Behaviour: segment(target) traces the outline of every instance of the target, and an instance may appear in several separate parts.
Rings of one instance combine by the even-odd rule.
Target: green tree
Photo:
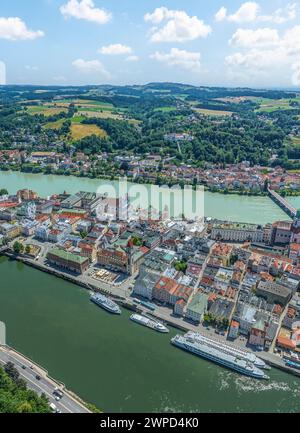
[[[4,368],[0,368],[0,413],[50,413],[51,411],[47,398],[43,394],[40,398],[35,391],[27,389],[26,383],[23,379],[19,379],[19,375],[12,363],[7,363]]]
[[[23,253],[24,249],[24,248],[23,244],[17,241],[13,244],[13,249],[16,254],[18,254]]]
[[[179,261],[175,262],[174,266],[177,271],[180,271],[185,273],[185,272],[187,268],[187,263],[184,261]]]

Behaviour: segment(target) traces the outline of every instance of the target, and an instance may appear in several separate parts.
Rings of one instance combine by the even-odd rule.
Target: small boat
[[[293,368],[298,369],[300,370],[300,363],[289,359],[290,360],[286,360],[285,362],[286,366]]]
[[[154,311],[156,307],[156,305],[146,301],[140,301],[140,305],[141,305],[151,310],[152,311]]]
[[[130,316],[130,320],[131,320],[142,325],[154,330],[158,332],[164,333],[168,333],[169,331],[169,329],[161,323],[155,320],[148,318],[148,317],[137,314],[133,314]]]
[[[93,294],[90,298],[91,301],[100,307],[113,314],[117,314],[119,315],[121,314],[121,310],[117,303],[113,301],[107,297],[101,294]]]
[[[139,304],[141,304],[141,300],[140,300],[137,298],[132,298],[133,302]]]

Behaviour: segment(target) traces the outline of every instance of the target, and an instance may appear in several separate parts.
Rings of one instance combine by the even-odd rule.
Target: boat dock
[[[281,196],[275,191],[268,188],[268,194],[271,199],[289,216],[292,218],[296,217],[297,209],[295,208],[289,203]]]

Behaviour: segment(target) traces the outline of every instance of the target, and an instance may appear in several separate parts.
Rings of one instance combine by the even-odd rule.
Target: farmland
[[[29,106],[28,105],[27,110],[30,115],[34,115],[41,114],[48,117],[51,116],[56,115],[62,112],[67,112],[67,107],[60,106],[56,106],[51,104],[47,105],[39,105]]]
[[[71,136],[73,140],[80,140],[88,136],[95,135],[99,137],[103,138],[107,137],[107,133],[102,129],[95,125],[88,125],[77,123],[73,123],[71,126]]]
[[[231,116],[233,113],[229,111],[216,110],[212,110],[199,108],[194,108],[195,111],[200,114],[207,116]]]
[[[270,113],[274,111],[281,110],[292,110],[296,108],[290,105],[290,99],[275,99],[259,98],[261,99],[256,99],[255,102],[260,104],[260,108],[256,111],[259,112],[265,112]],[[296,100],[298,102],[300,102],[300,101],[297,97]]]

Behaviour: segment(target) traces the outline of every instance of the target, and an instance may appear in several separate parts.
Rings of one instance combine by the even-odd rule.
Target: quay
[[[271,199],[289,216],[292,218],[295,218],[298,211],[281,196],[275,191],[271,189],[268,186],[268,194]]]
[[[49,401],[49,403],[53,403],[62,413],[92,413],[86,406],[84,402],[74,393],[68,390],[64,384],[52,378],[44,368],[35,363],[30,359],[7,345],[3,344],[0,347],[0,365],[4,365],[8,362],[12,362],[19,373],[21,378],[25,380],[29,388],[35,391],[40,395],[45,394]],[[53,393],[56,387],[63,392],[63,396],[58,402],[55,398]]]
[[[238,342],[234,342],[216,337],[214,332],[203,327],[201,329],[197,326],[189,322],[184,321],[177,317],[170,314],[167,309],[161,308],[158,310],[150,312],[147,308],[139,304],[136,305],[130,298],[120,294],[116,294],[113,290],[105,289],[101,287],[93,285],[89,283],[79,279],[75,276],[69,275],[63,272],[44,265],[28,258],[17,256],[13,253],[6,251],[4,254],[12,259],[20,261],[41,271],[48,273],[85,288],[90,291],[99,292],[111,297],[124,308],[139,313],[147,314],[147,316],[152,317],[161,321],[165,324],[177,329],[182,332],[192,331],[199,332],[203,335],[218,341],[226,342],[226,344],[246,350],[251,352],[251,348],[245,346]],[[295,376],[300,377],[300,371],[287,366],[280,356],[274,354],[269,352],[257,352],[256,350],[255,354],[262,359],[269,365],[279,369]]]

